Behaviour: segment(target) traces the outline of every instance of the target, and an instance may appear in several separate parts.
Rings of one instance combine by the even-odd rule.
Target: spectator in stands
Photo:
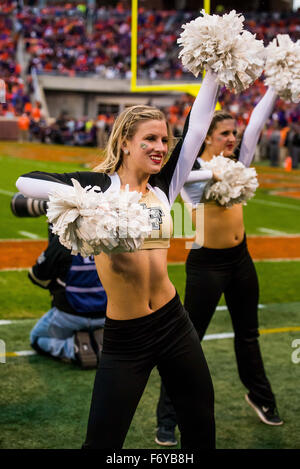
[[[286,137],[289,131],[289,127],[287,125],[286,120],[285,123],[280,130],[280,134],[279,151],[279,166],[284,167],[286,156],[287,158],[287,149],[285,145],[285,143]]]
[[[297,170],[300,159],[300,125],[298,124],[294,126],[294,134],[292,138],[291,145],[291,146],[292,168]]]
[[[268,150],[270,161],[270,165],[275,167],[279,165],[280,142],[281,137],[279,125],[277,122],[273,124],[273,128],[268,143],[269,150]]]
[[[40,121],[42,117],[41,108],[41,103],[39,101],[35,101],[35,105],[36,106],[32,107],[31,114],[32,118],[37,122],[39,122]]]
[[[287,156],[289,156],[292,158],[293,147],[292,142],[293,142],[293,138],[296,132],[296,125],[293,123],[291,123],[285,139],[284,144],[284,145],[286,149]]]
[[[96,122],[97,134],[97,146],[101,148],[104,148],[106,144],[107,140],[106,125],[106,116],[103,114],[99,114]]]
[[[26,5],[21,9],[16,9],[11,2],[1,2],[2,12],[16,13],[16,21],[21,29],[27,51],[30,55],[27,73],[34,67],[38,73],[51,73],[67,75],[71,77],[76,75],[95,74],[103,79],[130,78],[130,56],[131,10],[122,3],[112,6],[100,7],[94,11],[93,29],[87,28],[86,13],[74,4],[47,5],[42,8],[38,6],[33,9]],[[182,25],[200,14],[196,11],[181,11],[153,10],[140,7],[139,12],[138,63],[138,77],[152,79],[181,80],[189,76],[178,58],[178,49],[172,47],[177,38],[176,31],[180,30]],[[21,79],[21,69],[16,60],[16,38],[13,33],[13,18],[7,15],[0,17],[1,34],[0,39],[0,76],[8,83],[7,107],[2,107],[1,115],[20,115],[24,112],[29,112],[32,87],[29,76],[27,80],[27,93]],[[293,40],[300,39],[300,18],[298,12],[282,13],[265,13],[246,12],[245,26],[267,45],[278,33],[290,35]],[[256,84],[236,97],[224,90],[220,97],[220,102],[223,109],[231,113],[242,130],[247,125],[251,111],[265,92],[263,81],[257,80]],[[92,127],[91,133],[83,131],[80,124],[75,123],[75,132],[70,131],[72,124],[63,130],[58,122],[58,128],[46,130],[47,140],[53,141],[49,137],[52,133],[54,141],[71,145],[96,145],[103,146],[103,124],[97,121],[96,128]],[[283,128],[300,121],[300,105],[285,103],[279,99],[274,112],[274,117],[269,122],[272,126],[275,121]],[[176,103],[166,111],[177,136],[181,134],[184,115],[184,102]],[[284,157],[284,147],[281,146],[279,162]],[[110,115],[106,123],[106,132],[111,126]],[[95,132],[101,142],[96,143]],[[193,103],[189,101],[187,108]],[[10,103],[13,107],[8,111]]]
[[[268,134],[267,125],[265,129],[263,129],[260,139],[258,143],[258,155],[256,161],[260,161],[269,159],[268,148],[268,138],[269,140]]]
[[[30,120],[27,114],[28,113],[23,113],[18,119],[19,136],[19,140],[21,143],[26,142],[29,140],[29,132]]]

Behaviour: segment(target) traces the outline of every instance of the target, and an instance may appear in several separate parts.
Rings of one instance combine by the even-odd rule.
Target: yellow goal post
[[[137,84],[137,52],[138,30],[138,0],[132,0],[131,7],[132,11],[131,22],[131,79],[130,88],[131,92],[143,92],[166,91],[176,91],[189,94],[195,96],[197,96],[199,90],[201,85],[196,83],[170,83],[155,85],[151,85],[141,86]],[[210,0],[204,0],[204,9],[206,13],[210,13]]]

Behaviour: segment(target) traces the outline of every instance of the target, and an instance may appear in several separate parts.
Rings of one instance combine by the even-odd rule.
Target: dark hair
[[[219,123],[225,120],[229,119],[234,120],[234,119],[230,113],[226,111],[220,110],[219,111],[215,111],[210,126],[208,130],[207,135],[211,135],[215,129],[218,124]],[[205,142],[203,142],[203,143],[198,154],[199,157],[204,151],[205,147]]]

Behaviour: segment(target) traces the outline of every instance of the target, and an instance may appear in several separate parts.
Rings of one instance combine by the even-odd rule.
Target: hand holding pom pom
[[[226,207],[231,207],[232,205],[241,203],[246,205],[247,201],[254,196],[255,191],[258,186],[255,168],[246,168],[243,164],[221,156],[215,156],[208,162],[201,162],[203,168],[212,170],[218,180],[217,182],[213,182],[206,187],[204,195],[206,199],[215,201],[220,205]]]
[[[238,14],[234,10],[229,13],[222,16],[206,14],[202,9],[202,16],[182,26],[184,30],[177,42],[183,47],[179,55],[182,60],[183,65],[197,77],[204,69],[210,69],[217,74],[217,80],[219,84],[237,92],[241,92],[250,86],[262,73],[264,64],[264,50],[263,41],[256,40],[254,35],[247,31],[243,30],[244,17]]]
[[[59,236],[60,243],[71,250],[72,255],[80,253],[83,257],[98,254],[102,251],[106,253],[131,252],[139,249],[146,237],[150,235],[152,229],[148,211],[141,206],[138,202],[141,196],[137,191],[130,192],[127,185],[124,191],[107,193],[102,193],[98,186],[82,188],[77,180],[72,179],[73,189],[68,195],[58,189],[50,196],[48,205],[47,216],[52,225],[52,231]]]
[[[279,34],[266,48],[267,55],[265,69],[265,73],[266,77],[265,81],[266,85],[272,87],[281,98],[287,101],[296,103],[300,102],[300,40],[294,43],[287,34]]]

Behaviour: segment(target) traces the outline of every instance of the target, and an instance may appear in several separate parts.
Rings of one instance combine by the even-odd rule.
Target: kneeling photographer
[[[60,244],[57,236],[53,235],[49,225],[48,236],[48,245],[45,251],[41,253],[35,264],[29,270],[28,277],[34,284],[49,291],[51,295],[51,308],[38,321],[30,333],[30,341],[32,348],[41,354],[76,363],[83,369],[96,368],[100,360],[103,340],[103,331],[107,302],[106,292],[100,282],[93,257],[84,258],[79,255],[72,255],[69,250]],[[16,193],[11,200],[11,208],[14,215],[18,217],[37,217],[46,214],[48,202],[24,197],[21,193]]]

